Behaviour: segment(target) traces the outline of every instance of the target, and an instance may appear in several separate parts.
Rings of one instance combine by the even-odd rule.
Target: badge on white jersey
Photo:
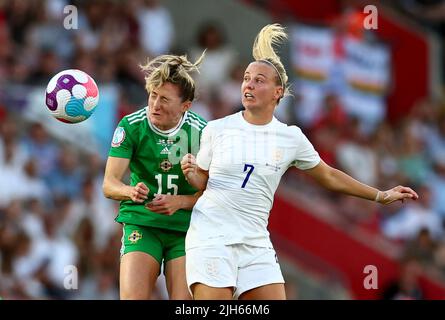
[[[284,150],[280,148],[277,148],[273,151],[272,156],[272,160],[276,162],[280,162],[283,158],[284,152]]]
[[[125,131],[123,127],[117,127],[114,133],[112,141],[112,147],[119,147],[124,140],[125,138]]]

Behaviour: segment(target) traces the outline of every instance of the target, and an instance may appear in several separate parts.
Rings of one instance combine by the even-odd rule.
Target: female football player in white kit
[[[323,162],[309,141],[299,128],[281,123],[272,115],[279,101],[288,91],[286,70],[272,47],[287,38],[284,28],[277,24],[265,26],[256,37],[253,49],[254,61],[247,67],[241,88],[244,111],[208,123],[202,134],[200,150],[196,158],[187,154],[182,161],[182,169],[190,184],[205,191],[194,207],[186,239],[186,270],[187,282],[194,299],[285,299],[284,280],[267,229],[269,213],[273,203],[273,198],[281,177],[289,167],[294,166],[306,172],[323,186],[331,190],[386,204],[399,200],[419,198],[417,194],[408,187],[398,186],[386,191],[381,191],[360,182]]]

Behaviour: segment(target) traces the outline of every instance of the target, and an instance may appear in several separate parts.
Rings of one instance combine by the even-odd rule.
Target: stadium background
[[[445,299],[445,108],[443,100],[443,57],[445,2],[440,0],[356,1],[324,0],[317,1],[265,0],[223,1],[187,0],[74,1],[62,0],[0,0],[0,296],[4,299],[117,299],[121,228],[113,221],[119,205],[102,197],[101,186],[105,162],[113,130],[119,118],[146,105],[143,76],[138,67],[146,58],[169,52],[187,54],[193,59],[204,48],[208,49],[205,63],[198,78],[199,96],[192,109],[208,120],[222,117],[240,109],[239,87],[245,65],[251,60],[250,50],[256,33],[265,24],[278,21],[287,27],[291,36],[289,44],[280,49],[293,85],[293,96],[282,101],[275,114],[281,121],[301,126],[325,161],[361,180],[383,189],[402,184],[412,186],[421,195],[418,202],[383,207],[373,203],[326,192],[297,170],[290,170],[282,180],[270,219],[270,229],[286,281],[288,299]],[[90,74],[100,86],[100,105],[89,120],[77,125],[61,124],[50,117],[44,106],[44,89],[50,78],[59,70],[77,68]],[[364,30],[363,7],[372,3],[378,8],[378,30]],[[64,30],[64,6],[72,4],[78,9],[78,29]],[[78,290],[66,290],[63,286],[72,264],[78,271]],[[378,288],[366,289],[367,266],[375,266],[378,272]],[[167,299],[161,277],[154,299]]]

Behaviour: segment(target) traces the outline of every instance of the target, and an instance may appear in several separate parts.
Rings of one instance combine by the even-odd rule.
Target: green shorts
[[[123,228],[122,246],[120,251],[121,256],[129,252],[133,252],[137,251],[144,252],[154,257],[158,261],[160,265],[168,261],[185,255],[185,240],[186,232],[177,231],[152,227],[143,226],[124,223]]]

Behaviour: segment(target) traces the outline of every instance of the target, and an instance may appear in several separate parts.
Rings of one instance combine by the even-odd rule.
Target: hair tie
[[[265,62],[273,67],[277,73],[279,77],[281,84],[281,85],[284,91],[284,82],[281,75],[276,67],[273,63],[266,59],[259,59],[261,60],[256,60],[260,62]]]

